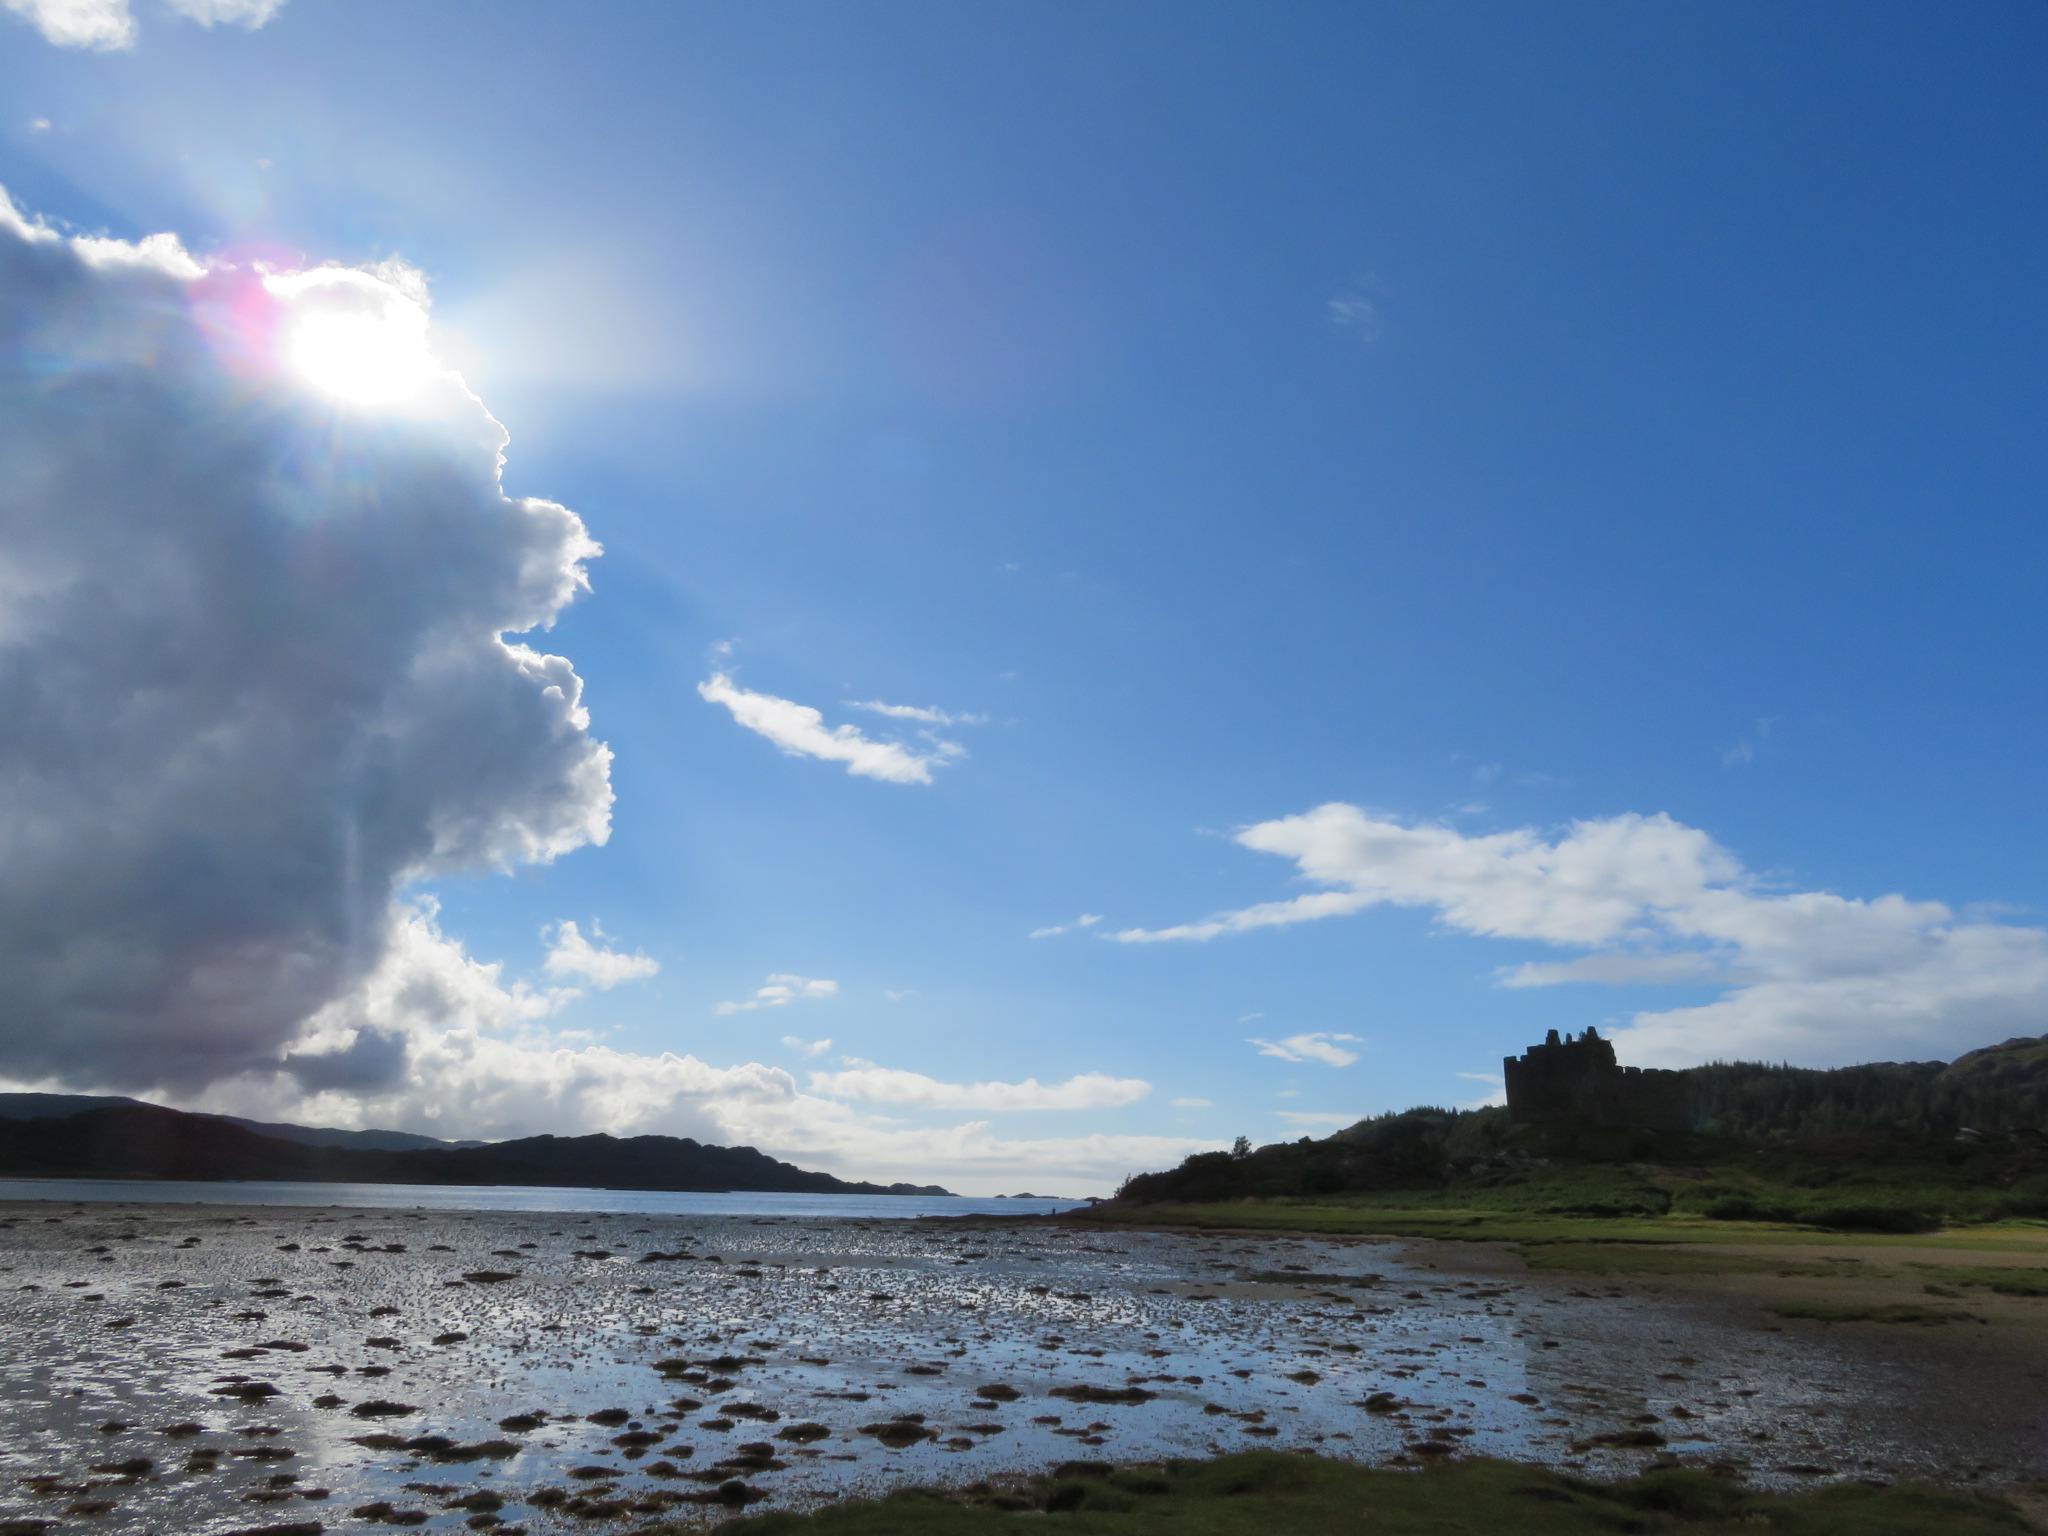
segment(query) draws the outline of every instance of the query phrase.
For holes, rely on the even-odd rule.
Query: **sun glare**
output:
[[[292,328],[287,348],[291,364],[315,387],[355,405],[395,404],[414,396],[438,370],[427,345],[425,319],[414,307],[409,315],[402,309],[381,314],[328,312],[307,315]]]
[[[444,371],[431,352],[425,305],[376,274],[350,269],[325,268],[270,277],[265,286],[287,306],[281,329],[280,360],[318,390],[347,403],[367,407],[400,405],[408,402]]]

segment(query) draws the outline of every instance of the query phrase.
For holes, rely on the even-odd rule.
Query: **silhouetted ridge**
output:
[[[1511,1178],[1550,1161],[1604,1162],[1698,1160],[1766,1149],[1808,1153],[1831,1165],[1898,1158],[1905,1147],[1937,1162],[1963,1157],[1958,1145],[1983,1149],[1988,1178],[2027,1181],[2048,1152],[2048,1037],[2017,1037],[1946,1062],[1872,1063],[1825,1070],[1742,1062],[1711,1064],[1681,1071],[1641,1071],[1618,1066],[1611,1044],[1589,1029],[1581,1038],[1556,1036],[1507,1063],[1508,1106],[1461,1111],[1425,1107],[1367,1119],[1323,1138],[1193,1155],[1175,1169],[1131,1176],[1117,1192],[1120,1202],[1150,1203],[1361,1194]]]
[[[948,1195],[943,1187],[852,1182],[778,1161],[751,1147],[720,1147],[674,1137],[542,1136],[492,1144],[392,1150],[358,1146],[321,1146],[262,1134],[227,1119],[126,1101],[56,1118],[0,1119],[0,1176],[228,1180],[330,1181],[459,1185],[520,1185],[674,1191]]]

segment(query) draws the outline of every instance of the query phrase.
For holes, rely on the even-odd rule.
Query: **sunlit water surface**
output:
[[[1432,1446],[1629,1472],[1656,1455],[1739,1463],[1767,1486],[1834,1476],[1936,1474],[1986,1454],[1894,1410],[1906,1387],[1893,1367],[1616,1289],[1532,1276],[1451,1278],[1383,1243],[1078,1229],[1054,1222],[568,1212],[70,1204],[80,1186],[66,1183],[66,1203],[0,1204],[0,1519],[60,1519],[64,1531],[223,1533],[298,1522],[371,1530],[350,1512],[380,1503],[432,1530],[460,1529],[495,1497],[502,1530],[613,1529],[547,1504],[551,1489],[615,1511],[624,1530],[682,1497],[741,1481],[773,1510],[916,1482],[962,1484],[1073,1459],[1156,1459],[1267,1445],[1384,1463]],[[448,1463],[360,1441],[378,1436],[500,1443],[494,1455]],[[1585,1448],[1588,1439],[1650,1428],[1664,1450]],[[731,1509],[685,1503],[670,1518],[723,1519]],[[1089,1402],[1090,1388],[1139,1400]]]

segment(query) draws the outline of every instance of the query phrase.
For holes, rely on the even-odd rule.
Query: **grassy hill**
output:
[[[1349,1213],[1379,1231],[1576,1232],[1587,1222],[1790,1224],[1841,1231],[1910,1233],[1951,1225],[2048,1216],[2048,1039],[2021,1038],[1967,1054],[1952,1063],[1880,1063],[1823,1071],[1743,1063],[1714,1064],[1685,1073],[1694,1126],[1690,1133],[1659,1133],[1580,1124],[1516,1125],[1502,1108],[1465,1111],[1425,1108],[1363,1120],[1326,1138],[1194,1155],[1174,1169],[1129,1178],[1105,1215],[1229,1205],[1246,1220],[1245,1201]]]

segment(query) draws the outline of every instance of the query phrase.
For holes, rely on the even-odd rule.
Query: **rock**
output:
[[[153,1469],[154,1464],[149,1458],[135,1457],[121,1461],[94,1465],[89,1469],[96,1474],[109,1475],[132,1479],[143,1477]]]
[[[861,1426],[858,1433],[875,1439],[891,1449],[901,1449],[937,1438],[937,1432],[926,1426],[922,1415],[908,1414],[897,1419]]]
[[[354,1508],[351,1512],[357,1519],[393,1525],[408,1526],[426,1524],[430,1517],[425,1511],[396,1508],[387,1501],[379,1501]]]
[[[1651,1449],[1663,1447],[1668,1443],[1665,1437],[1652,1430],[1640,1428],[1597,1434],[1572,1443],[1571,1448],[1576,1454],[1595,1449]]]
[[[1072,1401],[1093,1404],[1136,1405],[1154,1400],[1158,1394],[1136,1387],[1115,1389],[1086,1385],[1070,1385],[1052,1389],[1048,1395]]]

